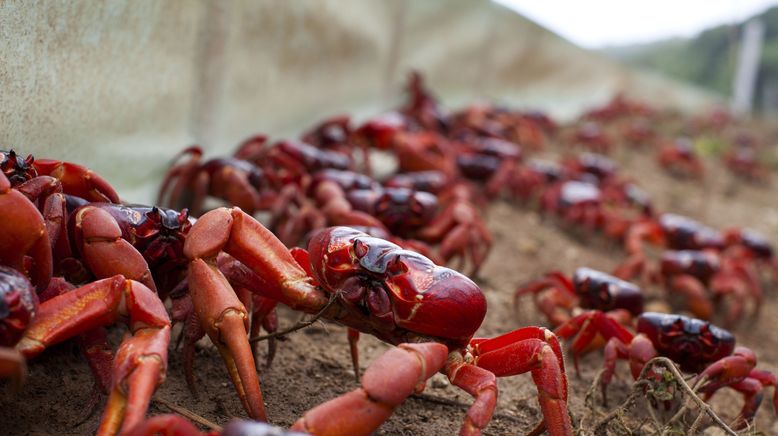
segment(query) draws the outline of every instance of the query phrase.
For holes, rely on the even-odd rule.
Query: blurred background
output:
[[[774,2],[750,0],[656,2],[459,0],[304,0],[281,2],[270,0],[218,2],[175,0],[106,0],[98,2],[0,2],[0,145],[36,154],[86,163],[111,179],[129,201],[148,202],[153,198],[154,180],[159,180],[174,153],[194,142],[215,153],[229,153],[240,140],[260,132],[276,137],[293,135],[324,117],[347,112],[359,120],[396,106],[404,98],[403,87],[410,71],[420,70],[443,103],[451,107],[482,100],[547,111],[559,119],[571,119],[620,92],[658,106],[696,111],[716,105],[773,112],[778,104],[778,10],[768,9]]]
[[[739,110],[775,113],[778,108],[778,3],[772,0],[723,0],[715,1],[693,0],[681,2],[663,0],[648,2],[601,0],[574,3],[557,0],[538,2],[515,0],[499,0],[499,2],[544,26],[581,47],[600,52],[611,58],[636,68],[650,70],[699,86],[730,100]],[[746,96],[735,96],[739,71],[741,86],[753,95],[745,101],[733,101]]]

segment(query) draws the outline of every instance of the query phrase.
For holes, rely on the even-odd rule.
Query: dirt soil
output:
[[[580,265],[610,271],[624,258],[624,251],[599,236],[586,237],[577,232],[565,231],[553,220],[543,220],[529,207],[498,201],[488,209],[488,224],[497,242],[477,281],[488,298],[488,315],[477,335],[490,337],[527,325],[544,324],[529,298],[514,309],[513,292],[517,285],[540,276],[548,270],[558,269],[570,274]],[[708,160],[705,182],[679,180],[660,172],[649,152],[621,151],[616,157],[623,171],[635,178],[652,196],[660,210],[685,214],[719,228],[730,225],[749,226],[770,236],[774,244],[778,243],[778,205],[773,188],[748,184],[735,179],[716,162]],[[286,428],[307,409],[357,387],[351,368],[345,329],[336,325],[320,323],[290,335],[280,345],[273,367],[261,373],[263,392],[270,422]],[[51,349],[29,364],[30,374],[20,393],[12,393],[8,386],[0,386],[0,434],[91,434],[96,430],[102,408],[84,421],[92,384],[88,367],[73,345],[65,344]],[[199,383],[199,399],[188,391],[183,377],[181,352],[172,351],[167,379],[156,395],[164,401],[178,405],[219,424],[245,416],[217,351],[204,345],[196,355],[196,373]],[[423,398],[409,398],[376,434],[439,435],[457,434],[465,412],[464,407]],[[484,434],[525,434],[540,419],[536,390],[528,374],[498,380],[500,393],[496,414]],[[753,348],[759,356],[759,367],[778,373],[778,295],[770,288],[759,320],[743,323],[735,330],[739,343]],[[584,395],[602,364],[601,352],[594,352],[583,358],[580,377],[575,377],[568,359],[570,378],[570,410],[576,426],[592,422],[592,410],[584,404]],[[469,404],[470,399],[464,392],[449,385],[444,376],[435,375],[424,393],[435,398]],[[770,387],[758,415],[755,430],[778,435],[778,421],[770,403],[773,393]],[[725,391],[712,400],[715,410],[728,421],[735,417],[742,403],[738,396]],[[623,400],[632,380],[622,362],[610,391],[611,407]],[[389,346],[364,335],[359,345],[363,369]],[[282,327],[296,323],[299,313],[281,310]],[[150,407],[149,415],[171,412],[157,401]],[[597,401],[598,412],[607,410]],[[640,412],[633,411],[636,420],[641,419]],[[584,434],[592,433],[584,426]]]

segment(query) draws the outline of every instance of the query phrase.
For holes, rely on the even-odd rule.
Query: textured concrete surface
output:
[[[523,106],[538,106],[566,116],[609,97],[616,91],[640,92],[658,103],[698,107],[707,99],[673,84],[629,71],[572,45],[527,20],[487,0],[383,0],[214,1],[174,0],[30,1],[0,0],[0,146],[41,156],[76,161],[94,168],[115,185],[125,200],[149,203],[170,158],[183,147],[197,141],[212,154],[229,153],[240,140],[251,134],[292,135],[325,116],[348,112],[362,118],[389,108],[402,97],[402,87],[409,69],[419,69],[427,75],[430,85],[447,104],[461,104],[481,98]]]

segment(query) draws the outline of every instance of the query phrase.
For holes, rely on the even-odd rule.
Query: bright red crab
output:
[[[193,227],[183,249],[190,260],[189,285],[195,309],[204,328],[224,358],[244,406],[252,417],[264,418],[265,411],[245,327],[247,312],[216,265],[218,253],[226,252],[254,271],[267,284],[262,288],[265,296],[307,313],[322,313],[323,317],[393,344],[411,343],[410,349],[430,349],[430,356],[409,359],[417,365],[420,358],[425,362],[424,376],[405,372],[407,359],[397,360],[397,378],[387,384],[397,396],[392,399],[372,398],[361,392],[335,404],[337,411],[365,406],[369,411],[380,405],[398,404],[421,380],[439,370],[447,374],[452,383],[464,389],[476,399],[461,430],[465,434],[477,434],[487,425],[496,401],[495,376],[506,376],[531,371],[540,393],[539,398],[546,425],[552,435],[572,434],[572,428],[566,407],[567,385],[561,349],[555,338],[548,330],[538,327],[528,327],[491,339],[472,339],[486,314],[485,299],[479,288],[466,277],[452,270],[437,266],[419,254],[403,250],[395,245],[348,228],[332,228],[321,231],[309,243],[309,253],[295,249],[295,257],[263,226],[240,210],[222,208],[206,213]],[[384,406],[379,413],[369,412],[359,418],[366,433],[375,430],[388,415]],[[332,418],[332,413],[324,415],[310,414],[305,419],[306,428],[323,426]],[[365,376],[362,387],[370,393],[376,380]]]
[[[700,390],[708,397],[722,387],[729,387],[741,393],[744,399],[744,405],[739,416],[738,427],[743,428],[752,420],[761,402],[763,387],[776,385],[776,377],[768,372],[755,369],[756,359],[754,352],[745,347],[735,347],[735,337],[729,332],[705,321],[679,315],[645,312],[638,317],[636,335],[616,321],[597,311],[577,316],[555,330],[563,338],[575,337],[574,344],[578,345],[572,352],[585,348],[588,342],[599,335],[608,341],[604,351],[605,361],[601,382],[604,400],[606,389],[614,374],[617,359],[628,359],[633,377],[637,378],[647,361],[659,355],[666,356],[678,364],[682,371],[699,373],[702,383]],[[778,411],[778,394],[773,402]]]

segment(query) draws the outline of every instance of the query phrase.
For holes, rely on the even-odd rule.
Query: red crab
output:
[[[118,195],[110,184],[97,174],[85,167],[74,163],[48,159],[35,159],[30,155],[23,159],[13,151],[0,151],[0,167],[12,185],[27,195],[37,199],[41,192],[53,193],[58,188],[50,187],[51,181],[48,177],[55,179],[63,192],[83,198],[89,201],[98,201],[118,203],[119,199]]]
[[[177,208],[188,206],[193,215],[197,216],[202,212],[203,202],[208,195],[225,200],[230,204],[243,208],[250,213],[269,208],[275,200],[274,184],[265,171],[247,160],[236,158],[215,158],[202,162],[203,150],[198,146],[192,146],[183,150],[173,159],[174,163],[168,171],[160,187],[157,204]],[[185,156],[190,156],[189,160],[175,164]]]
[[[605,349],[605,370],[601,379],[604,400],[605,391],[613,376],[617,359],[628,359],[633,377],[638,377],[646,362],[659,355],[665,356],[677,363],[682,371],[699,373],[704,383],[700,390],[708,396],[723,387],[730,387],[744,395],[744,405],[739,416],[738,427],[745,427],[752,419],[760,403],[764,386],[775,386],[776,380],[772,374],[756,369],[756,356],[749,348],[735,346],[735,337],[729,332],[704,321],[679,315],[645,312],[637,318],[637,334],[632,333],[619,323],[599,312],[581,314],[557,329],[555,333],[564,338],[576,337],[573,348],[574,355],[586,346],[588,341],[600,334],[608,342]],[[778,411],[778,396],[773,400]]]
[[[605,133],[600,124],[593,122],[586,122],[577,127],[570,141],[572,145],[576,145],[581,146],[588,150],[598,153],[608,154],[613,146],[612,140],[609,135]]]
[[[614,275],[628,280],[640,276],[647,277],[646,281],[650,281],[650,273],[647,269],[647,251],[643,243],[648,242],[655,246],[677,250],[701,250],[710,249],[719,251],[725,248],[725,240],[723,234],[686,216],[665,213],[656,218],[648,218],[636,221],[626,232],[624,243],[629,258],[615,270]]]
[[[778,260],[774,255],[774,249],[771,243],[763,234],[751,229],[744,229],[734,227],[723,230],[723,233],[727,252],[731,254],[733,257],[740,258],[759,267],[768,271],[772,276],[772,283],[778,282]]]
[[[521,297],[528,294],[533,294],[535,302],[538,308],[547,318],[551,325],[558,326],[568,321],[575,313],[575,309],[595,309],[603,311],[610,311],[621,310],[629,312],[632,316],[636,316],[643,312],[643,294],[638,286],[601,272],[588,268],[577,268],[571,279],[558,271],[549,272],[542,278],[523,285],[517,289],[514,296],[516,301]]]
[[[654,109],[646,103],[627,98],[623,93],[618,93],[608,102],[601,106],[593,108],[586,112],[581,118],[583,119],[601,121],[612,121],[623,117],[636,116],[650,117],[655,113]]]
[[[366,414],[359,417],[365,432],[373,431],[388,415],[382,405],[376,411],[371,404],[398,404],[424,378],[439,370],[447,374],[454,385],[462,387],[477,399],[463,426],[463,434],[478,434],[488,421],[496,401],[495,376],[505,376],[531,371],[540,392],[539,398],[547,427],[552,435],[573,433],[566,408],[567,386],[561,350],[554,336],[541,327],[527,327],[493,339],[471,339],[485,315],[485,298],[473,282],[453,270],[437,266],[419,254],[403,250],[395,245],[348,228],[331,228],[318,233],[309,244],[310,253],[295,249],[295,257],[262,225],[238,209],[217,209],[206,214],[193,226],[183,250],[190,260],[189,284],[194,305],[201,323],[224,358],[245,408],[252,417],[265,418],[264,406],[245,329],[246,311],[216,265],[216,257],[224,250],[252,270],[265,281],[264,294],[295,309],[310,313],[321,312],[323,317],[393,344],[419,343],[392,353],[393,371],[398,376],[391,381],[382,380],[394,395],[390,398],[370,398],[361,390],[335,403],[335,411],[365,407]],[[318,428],[332,422],[333,413],[309,414],[305,418],[306,428]],[[363,388],[370,393],[378,379],[363,377]],[[424,361],[423,377],[418,371],[420,359]],[[416,369],[406,367],[411,361]]]
[[[756,151],[754,147],[741,145],[734,147],[722,155],[724,164],[733,174],[745,180],[760,184],[764,184],[770,181],[770,168],[760,161]]]
[[[595,184],[578,181],[564,181],[553,184],[544,191],[540,199],[540,209],[542,213],[550,212],[560,217],[565,224],[581,226],[591,231],[601,229],[604,225],[606,220],[603,207],[601,190]]]
[[[680,138],[665,144],[659,150],[657,156],[657,161],[660,166],[675,176],[688,178],[701,179],[704,175],[704,167],[699,157],[695,151],[691,140],[684,138]]]
[[[728,295],[732,296],[727,302],[728,310],[725,325],[732,325],[742,317],[746,303],[749,299],[753,299],[754,313],[756,317],[762,302],[762,287],[747,266],[742,260],[726,254],[722,255],[713,250],[700,251],[694,250],[681,250],[679,251],[666,251],[662,254],[660,264],[660,274],[668,291],[684,296],[689,311],[696,317],[707,320],[713,319],[714,303]]]
[[[353,166],[353,160],[347,149],[341,152],[334,149],[322,149],[302,141],[286,140],[280,141],[268,146],[266,142],[266,137],[260,135],[248,139],[242,143],[234,153],[234,157],[247,160],[263,170],[283,185],[290,183],[301,184],[301,179],[310,174],[324,169],[351,170]]]
[[[28,359],[40,354],[47,347],[98,327],[113,324],[121,317],[127,318],[134,335],[124,340],[109,371],[111,395],[98,434],[115,434],[122,425],[132,427],[143,418],[152,394],[158,384],[164,379],[170,330],[170,323],[164,307],[155,293],[141,284],[118,275],[111,278],[95,282],[45,301],[35,309],[37,296],[25,275],[32,277],[38,289],[43,290],[49,286],[52,273],[52,257],[48,234],[42,217],[34,204],[13,188],[4,174],[0,174],[0,205],[6,225],[0,227],[0,264],[11,267],[3,269],[0,279],[2,294],[0,305],[6,307],[1,347],[16,346],[16,350]],[[6,350],[2,353],[10,357],[10,368],[19,368],[20,359]]]
[[[183,247],[193,222],[186,210],[180,211],[146,206],[103,203],[86,203],[71,211],[62,226],[61,240],[65,241],[56,254],[57,270],[73,283],[86,283],[96,279],[107,278],[119,274],[141,283],[158,293],[163,300],[171,297],[173,320],[184,322],[184,368],[188,385],[196,393],[193,372],[194,345],[205,333],[197,327],[184,281],[186,277],[188,262],[183,253]],[[97,331],[88,336],[87,355],[99,388],[103,391],[110,383],[110,357],[104,332]],[[254,298],[248,291],[242,291],[242,301],[252,309],[252,332],[257,333],[261,325],[270,331],[275,330],[277,321],[274,314],[275,303],[258,297]],[[253,273],[245,271],[242,266],[225,256],[219,264],[234,286],[250,290],[262,284],[255,283]],[[269,341],[268,363],[273,359],[275,342]]]

